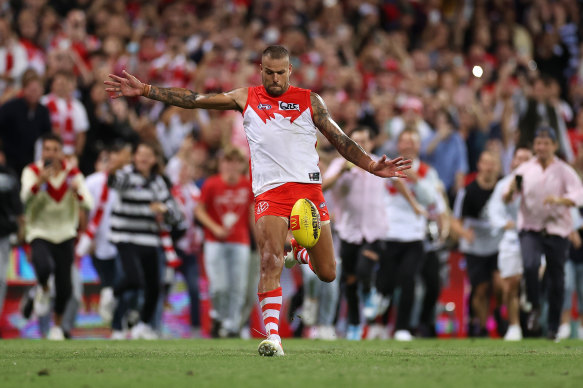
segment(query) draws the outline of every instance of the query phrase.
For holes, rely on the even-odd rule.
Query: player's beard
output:
[[[266,89],[269,95],[270,94],[271,96],[278,97],[285,93],[286,88],[283,86],[269,85]]]

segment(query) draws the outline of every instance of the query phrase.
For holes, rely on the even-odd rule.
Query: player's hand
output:
[[[394,159],[387,159],[387,155],[383,155],[380,160],[371,162],[369,168],[369,172],[377,176],[386,178],[393,177],[399,177],[404,178],[408,177],[402,172],[411,168],[412,161],[407,159],[407,160],[402,157],[398,157]]]
[[[144,90],[145,84],[140,81],[134,76],[123,70],[123,77],[120,77],[113,74],[109,74],[110,81],[104,81],[104,84],[109,86],[111,86],[105,89],[113,99],[119,98],[123,96],[128,97],[135,97],[144,95]]]

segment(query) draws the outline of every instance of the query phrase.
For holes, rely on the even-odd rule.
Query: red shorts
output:
[[[287,183],[268,191],[255,197],[255,221],[266,215],[280,216],[289,219],[293,207],[297,199],[306,198],[312,201],[318,209],[321,222],[329,221],[329,215],[320,184],[292,183]]]

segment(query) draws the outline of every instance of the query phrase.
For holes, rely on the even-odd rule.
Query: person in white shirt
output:
[[[385,211],[388,222],[388,229],[385,234],[386,250],[381,259],[376,281],[378,291],[385,297],[391,297],[395,288],[401,288],[394,339],[404,341],[409,341],[413,339],[410,329],[410,320],[414,296],[415,280],[425,256],[423,243],[427,226],[427,217],[426,213],[411,205],[405,196],[399,192],[394,180],[385,180],[386,187],[385,204]],[[437,186],[439,179],[436,172],[433,168],[419,160],[419,154],[421,141],[417,131],[406,129],[399,136],[397,142],[398,153],[413,161],[411,169],[406,171],[407,178],[405,182],[419,204],[425,207],[436,202]]]
[[[63,140],[63,152],[66,156],[70,157],[74,156],[79,157],[84,149],[86,136],[86,132],[89,128],[89,123],[86,109],[82,103],[72,95],[76,87],[75,75],[69,72],[61,71],[54,75],[51,86],[51,92],[41,98],[41,103],[49,109],[53,132],[59,135]]]
[[[360,340],[362,335],[362,328],[360,324],[360,312],[358,290],[359,282],[363,288],[363,293],[368,294],[371,289],[370,280],[371,274],[364,275],[370,282],[362,282],[363,277],[359,269],[370,268],[364,272],[371,272],[374,262],[370,263],[371,259],[361,253],[365,250],[376,252],[374,256],[378,257],[381,253],[380,243],[384,236],[388,227],[387,219],[382,202],[385,180],[356,167],[341,156],[332,161],[323,178],[323,190],[329,190],[336,207],[334,227],[340,240],[340,249],[339,254],[342,264],[341,279],[345,292],[348,308],[348,319],[347,340]],[[351,139],[361,146],[367,153],[371,152],[374,145],[370,129],[366,127],[355,128],[350,135]]]
[[[113,206],[117,199],[117,194],[114,189],[108,187],[108,174],[112,161],[120,158],[129,159],[131,152],[131,145],[120,144],[115,146],[110,150],[105,150],[101,152],[95,164],[96,172],[87,177],[86,184],[89,191],[94,199],[95,205],[88,218],[88,226],[85,232],[81,235],[76,247],[76,255],[81,256],[87,254],[91,255],[92,262],[101,282],[100,298],[98,311],[103,320],[108,323],[112,321],[115,304],[114,293],[115,282],[121,275],[116,260],[118,253],[116,246],[108,240],[108,236],[110,228],[110,219]]]
[[[503,234],[498,247],[498,267],[502,283],[502,299],[508,310],[509,327],[504,336],[505,340],[514,341],[522,339],[522,332],[519,319],[519,295],[523,269],[518,231],[516,226],[520,201],[520,197],[516,198],[508,204],[504,203],[503,197],[511,182],[515,178],[515,174],[509,174],[497,183],[487,205],[489,222],[496,234],[503,230]],[[533,155],[531,149],[519,147],[515,151],[511,166],[512,170],[516,169],[520,164],[529,160]]]
[[[52,340],[64,340],[64,334],[61,324],[66,305],[72,293],[71,270],[74,259],[74,243],[79,223],[80,208],[87,210],[92,208],[93,201],[86,187],[84,178],[78,169],[65,161],[62,151],[62,139],[51,132],[42,137],[42,159],[28,165],[23,171],[21,181],[21,199],[25,207],[26,240],[31,246],[31,257],[38,283],[34,306],[37,316],[46,315],[50,310],[49,277],[54,274],[55,295],[54,312],[54,324],[47,337]]]

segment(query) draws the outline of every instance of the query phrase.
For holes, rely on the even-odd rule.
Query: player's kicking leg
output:
[[[279,333],[279,319],[282,303],[282,291],[280,283],[280,278],[284,263],[284,244],[286,239],[288,226],[286,220],[281,217],[269,215],[265,215],[257,220],[255,227],[255,235],[259,250],[260,256],[260,276],[258,288],[258,295],[262,311],[263,318],[268,338],[261,342],[258,349],[259,354],[263,356],[283,356],[284,354]]]
[[[292,267],[296,262],[302,264],[308,264],[321,281],[328,282],[332,282],[336,277],[336,264],[333,245],[330,221],[326,221],[321,227],[320,237],[315,246],[309,249],[301,247],[293,238],[291,242],[292,250],[286,258],[286,267]]]

